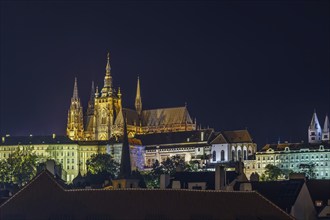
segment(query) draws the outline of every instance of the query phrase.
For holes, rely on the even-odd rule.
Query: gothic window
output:
[[[236,159],[235,154],[235,150],[232,150],[232,160],[235,161]]]
[[[224,161],[225,159],[225,154],[224,150],[221,150],[221,161]]]
[[[244,160],[247,160],[247,151],[245,150],[244,149],[243,154]]]
[[[238,150],[237,155],[238,155],[238,159],[242,158],[241,157],[241,150]]]
[[[216,151],[213,151],[212,155],[213,161],[216,161]]]

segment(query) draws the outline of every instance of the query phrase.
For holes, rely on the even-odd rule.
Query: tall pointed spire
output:
[[[95,95],[94,82],[93,80],[92,82],[91,91],[90,96],[90,100],[88,100],[94,102]]]
[[[106,70],[106,75],[110,75],[111,68],[110,63],[110,54],[108,51],[107,55],[107,59]]]
[[[107,56],[107,60],[106,69],[105,67],[106,71],[106,72],[104,80],[104,86],[102,90],[101,89],[102,96],[107,96],[111,94],[112,92],[112,80],[111,73],[110,58],[110,54],[108,51]]]
[[[78,90],[77,81],[77,77],[75,77],[74,87],[72,99],[78,100],[76,99],[80,98],[78,96]]]
[[[140,81],[138,76],[137,83],[137,88],[136,92],[135,105],[136,110],[138,113],[140,115],[142,111],[142,102],[140,90]]]
[[[130,178],[131,176],[131,168],[130,153],[130,149],[128,139],[127,129],[126,114],[124,114],[124,127],[122,151],[121,160],[120,171],[119,178]]]

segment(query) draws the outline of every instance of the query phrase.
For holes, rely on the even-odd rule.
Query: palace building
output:
[[[186,106],[171,108],[166,108],[147,110],[143,110],[142,105],[142,99],[140,89],[140,79],[137,80],[137,87],[135,103],[135,109],[122,108],[122,95],[119,87],[117,91],[113,88],[113,82],[111,74],[110,57],[109,52],[107,58],[106,69],[103,88],[99,91],[98,87],[94,91],[94,83],[92,83],[92,87],[87,109],[85,116],[84,115],[80,99],[78,95],[78,86],[77,79],[75,79],[73,94],[68,112],[67,135],[71,140],[108,140],[112,137],[122,136],[123,132],[123,119],[125,114],[127,119],[127,128],[129,136],[133,137],[137,134],[144,134],[168,132],[181,131],[190,131],[196,129],[196,119],[193,123]]]

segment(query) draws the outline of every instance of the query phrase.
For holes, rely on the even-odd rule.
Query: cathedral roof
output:
[[[230,143],[251,143],[253,142],[251,137],[248,131],[249,130],[236,130],[232,131],[223,131],[222,133],[227,141]]]
[[[142,126],[168,126],[176,124],[183,124],[187,122],[187,124],[192,124],[193,122],[186,107],[176,107],[172,108],[164,108],[147,110],[143,110],[140,118],[137,111],[132,109],[124,108],[120,111],[115,121],[115,125],[123,125],[123,114],[126,114],[127,120],[127,125],[135,125],[139,126],[140,121]]]
[[[186,122],[189,124],[193,123],[191,118],[186,107],[184,106],[185,107],[164,108],[148,110],[143,110],[142,113],[142,124],[145,126],[156,126],[176,124],[182,124]]]
[[[0,146],[3,145],[22,145],[41,144],[74,144],[78,142],[73,141],[66,136],[55,135],[51,136],[35,136],[31,135],[29,136],[13,136],[3,137],[1,141],[0,142]]]

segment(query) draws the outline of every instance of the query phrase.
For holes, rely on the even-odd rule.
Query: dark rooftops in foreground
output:
[[[294,219],[275,205],[256,192],[232,192],[216,191],[182,190],[157,190],[139,189],[105,190],[65,190],[57,183],[49,172],[44,171],[36,177],[20,191],[0,206],[0,219],[92,219],[189,219]]]

